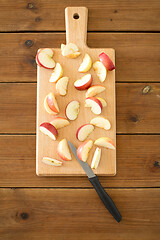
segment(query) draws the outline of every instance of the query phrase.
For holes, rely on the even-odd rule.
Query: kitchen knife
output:
[[[77,155],[77,150],[75,146],[69,141],[68,141],[70,148],[83,169],[87,175],[89,180],[95,189],[99,196],[101,200],[105,206],[111,214],[116,220],[118,222],[120,222],[122,218],[121,214],[120,213],[115,205],[113,201],[107,193],[103,188],[98,178],[94,173],[90,167],[87,162],[84,162],[79,159]]]

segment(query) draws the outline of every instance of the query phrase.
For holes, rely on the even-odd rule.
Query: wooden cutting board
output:
[[[38,66],[37,81],[37,134],[36,157],[36,173],[40,176],[54,176],[56,175],[61,176],[86,175],[72,153],[72,161],[63,161],[63,165],[60,167],[55,167],[46,165],[42,162],[42,158],[47,156],[56,159],[60,159],[57,153],[57,146],[59,141],[64,138],[70,140],[77,148],[80,143],[76,138],[76,132],[79,127],[84,124],[89,123],[91,119],[97,116],[92,113],[90,108],[84,108],[85,100],[85,91],[79,91],[75,89],[73,85],[74,81],[82,77],[86,73],[79,73],[78,69],[86,52],[91,56],[93,62],[100,59],[98,57],[103,50],[108,55],[115,64],[115,50],[110,48],[89,48],[86,44],[87,31],[88,9],[84,7],[69,7],[65,9],[66,37],[66,43],[75,43],[79,48],[81,55],[75,59],[69,59],[62,56],[61,49],[53,48],[55,53],[53,59],[54,57],[55,62],[59,62],[63,68],[63,76],[69,77],[68,91],[67,95],[63,97],[57,94],[55,88],[55,84],[49,82],[52,71]],[[50,138],[39,131],[39,125],[44,122],[50,122],[54,117],[54,115],[50,115],[45,111],[43,103],[45,97],[49,92],[53,92],[55,94],[60,110],[58,116],[65,117],[65,108],[68,102],[72,100],[78,100],[80,103],[80,110],[78,118],[74,121],[70,121],[70,125],[58,130],[59,135],[56,142],[50,139]],[[108,72],[106,80],[102,85],[106,87],[105,91],[97,96],[104,98],[107,102],[108,106],[103,108],[101,115],[109,119],[111,123],[111,129],[108,131],[95,127],[95,129],[88,138],[89,139],[95,140],[100,137],[105,136],[110,137],[116,145],[116,136],[115,91],[115,70],[112,71]],[[116,150],[111,150],[102,148],[102,153],[101,160],[98,168],[94,172],[98,175],[116,175]],[[91,73],[93,78],[93,84],[101,84],[92,67],[88,73]],[[89,157],[87,162],[90,164],[96,147],[95,145],[90,152]],[[50,45],[45,47],[51,47]]]

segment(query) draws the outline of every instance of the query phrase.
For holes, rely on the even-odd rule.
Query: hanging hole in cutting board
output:
[[[73,16],[73,17],[75,20],[79,19],[79,14],[78,13],[74,13]]]

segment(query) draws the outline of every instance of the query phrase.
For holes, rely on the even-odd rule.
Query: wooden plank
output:
[[[117,133],[160,133],[160,124],[158,124],[160,120],[159,104],[160,88],[160,83],[118,83],[116,88],[117,96]],[[36,83],[25,83],[21,84],[17,83],[0,83],[0,111],[1,115],[0,120],[0,133],[35,133],[36,117]]]
[[[160,162],[159,158],[160,154],[160,150],[159,146],[160,142],[160,136],[156,135],[117,135],[117,175],[113,177],[100,177],[102,185],[106,187],[160,187]],[[35,156],[36,156],[35,141],[35,136],[21,136],[0,136],[0,186],[3,187],[91,187],[91,185],[87,179],[87,177],[36,177]]]
[[[122,221],[118,224],[108,212],[93,189],[11,189],[0,189],[0,219],[1,223],[0,230],[1,238],[5,240],[11,239],[16,240],[22,239],[26,240],[31,239],[63,240],[61,239],[80,240],[86,240],[91,239],[95,240],[99,239],[108,240],[118,240],[116,239],[125,240],[156,240],[160,238],[160,217],[160,207],[159,203],[160,195],[160,189],[106,189],[115,202],[122,215]]]
[[[105,48],[114,48],[116,51],[116,80],[124,82],[134,81],[139,82],[143,81],[145,82],[160,81],[160,66],[159,62],[160,42],[160,34],[158,33],[139,34],[135,33],[89,33],[87,37],[88,39],[88,46],[94,48],[94,47]],[[65,34],[61,33],[35,33],[31,34],[27,33],[16,34],[0,34],[0,47],[1,51],[0,58],[0,82],[31,82],[36,81],[36,69],[35,56],[38,48],[49,47],[60,47],[60,43],[65,42]],[[13,16],[16,16],[15,12]]]
[[[57,94],[56,86],[57,85],[49,82],[50,77],[53,70],[49,70],[38,66],[37,79],[37,129],[36,133],[37,137],[36,166],[36,173],[40,176],[53,176],[57,175],[61,176],[68,175],[72,176],[75,175],[84,175],[85,173],[77,161],[74,155],[72,153],[72,161],[64,161],[62,167],[54,168],[47,165],[42,162],[42,158],[47,156],[55,159],[62,160],[57,154],[57,149],[59,141],[65,138],[73,143],[77,148],[81,142],[77,139],[76,134],[78,128],[83,125],[90,122],[90,121],[97,116],[91,112],[90,108],[85,108],[85,91],[77,91],[74,86],[75,79],[80,79],[83,75],[77,70],[82,62],[85,54],[87,52],[94,63],[97,59],[97,57],[102,52],[106,52],[115,64],[115,53],[114,49],[107,48],[103,49],[97,48],[90,48],[86,45],[87,25],[88,12],[86,8],[82,7],[72,7],[66,9],[65,13],[66,19],[66,37],[67,43],[73,42],[78,44],[81,55],[76,59],[70,59],[62,56],[60,47],[56,49],[54,57],[55,61],[61,64],[63,68],[63,76],[67,76],[69,80],[66,97],[63,97]],[[54,141],[42,134],[39,129],[40,124],[44,122],[50,122],[55,116],[52,111],[50,115],[44,107],[44,99],[50,92],[54,93],[60,110],[60,116],[65,118],[65,113],[66,105],[73,100],[77,100],[80,105],[80,110],[77,119],[74,121],[70,121],[70,125],[58,131],[58,141]],[[107,103],[107,107],[102,109],[102,116],[108,118],[111,123],[111,129],[106,132],[104,129],[97,128],[91,133],[89,138],[93,140],[106,135],[112,139],[116,146],[116,117],[115,113],[116,109],[115,102],[115,71],[111,71],[107,73],[107,78],[102,84],[92,68],[88,73],[92,74],[93,80],[92,84],[100,84],[106,89],[100,96],[105,99]],[[116,175],[116,150],[102,150],[101,162],[97,170],[92,170],[99,175]],[[93,146],[90,152],[90,157],[87,159],[90,166],[96,146]],[[78,13],[80,17],[78,21],[71,17],[75,12]],[[109,158],[109,162],[105,160]],[[74,63],[74,69],[72,68]]]
[[[65,0],[57,1],[59,0],[37,1],[27,1],[23,0],[13,1],[12,2],[8,0],[3,1],[1,0],[0,19],[0,31],[45,31],[50,31],[65,30],[64,21],[64,11],[65,7],[70,6],[84,6],[88,7],[89,11],[89,23],[88,30],[91,31],[160,31],[160,21],[158,21],[160,14],[160,2],[157,0],[153,0],[151,5],[150,0],[146,0],[140,1],[136,0],[132,0],[128,2],[127,0],[114,0],[116,1],[108,0],[109,1],[101,0],[97,1],[97,0],[90,1],[80,0],[71,1],[69,2]]]

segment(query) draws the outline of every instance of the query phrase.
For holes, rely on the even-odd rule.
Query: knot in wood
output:
[[[33,9],[34,8],[34,4],[32,3],[28,3],[27,5],[27,9]]]
[[[23,220],[24,220],[28,219],[29,215],[28,213],[24,212],[23,211],[20,215]]]
[[[33,46],[33,41],[31,40],[26,40],[25,43],[26,46],[29,47]]]

